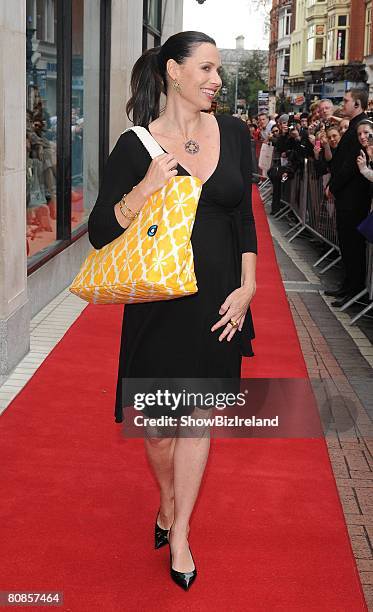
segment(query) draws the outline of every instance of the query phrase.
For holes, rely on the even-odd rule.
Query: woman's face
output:
[[[362,146],[362,147],[366,147],[370,144],[369,139],[369,135],[373,133],[373,128],[368,125],[362,124],[364,125],[359,126],[358,129],[358,137],[359,141]]]
[[[190,57],[186,58],[183,64],[178,64],[173,60],[169,60],[168,65],[169,73],[172,79],[176,79],[180,83],[181,89],[180,95],[190,108],[197,108],[200,110],[209,110],[215,95],[222,85],[222,81],[220,75],[221,65],[219,52],[215,45],[208,43],[202,43],[195,47]]]
[[[327,137],[330,147],[335,149],[338,145],[341,138],[341,136],[338,130],[339,129],[332,129],[327,131]]]
[[[339,126],[339,130],[341,135],[343,135],[347,130],[349,126],[349,121],[345,119],[344,119],[340,122]]]

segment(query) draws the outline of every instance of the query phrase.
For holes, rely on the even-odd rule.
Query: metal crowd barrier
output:
[[[296,172],[294,177],[282,182],[281,189],[281,200],[285,207],[283,208],[274,216],[280,218],[286,215],[291,210],[298,220],[298,221],[285,235],[293,234],[289,239],[290,242],[303,232],[306,228],[307,198],[307,189],[306,191],[308,172],[307,160],[305,160],[304,167],[300,170]]]
[[[286,232],[285,237],[290,234],[289,243],[306,229],[330,247],[312,266],[316,267],[334,253],[335,257],[323,269],[319,270],[320,274],[324,273],[342,259],[338,243],[335,206],[332,198],[325,198],[325,187],[328,177],[318,177],[313,159],[304,159],[304,165],[295,174],[295,176],[282,183],[281,200],[284,206],[274,217],[278,219],[291,213],[296,216],[297,222]],[[341,308],[342,311],[360,300],[364,295],[368,295],[369,300],[373,300],[373,245],[367,242],[367,265],[366,288],[354,297]],[[351,319],[351,324],[355,323],[359,318],[373,309],[373,301]]]
[[[368,313],[373,307],[373,244],[367,243],[367,267],[366,288],[356,295],[339,310],[343,311],[353,304],[357,302],[358,303],[361,298],[367,294],[370,301],[370,303],[365,307],[356,315],[352,318],[350,324],[354,324],[360,318]]]

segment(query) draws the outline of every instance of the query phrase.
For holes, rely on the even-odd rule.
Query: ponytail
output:
[[[128,119],[136,125],[146,127],[154,120],[160,116],[160,98],[162,91],[167,97],[167,63],[169,59],[174,59],[178,64],[182,64],[192,53],[195,46],[204,43],[216,45],[215,40],[202,32],[187,31],[172,35],[162,46],[149,49],[144,52],[134,65],[131,76],[131,96],[126,105],[126,112]],[[132,118],[129,116],[132,111]]]
[[[147,127],[151,121],[159,116],[160,108],[160,96],[163,90],[163,79],[160,72],[158,59],[161,47],[155,47],[145,51],[134,65],[131,77],[131,96],[126,105],[126,113],[128,118],[136,125]],[[132,111],[132,119],[129,115]]]

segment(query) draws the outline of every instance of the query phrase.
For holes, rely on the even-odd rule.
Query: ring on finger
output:
[[[229,323],[233,328],[238,327],[239,323],[236,321],[232,319],[230,319]]]

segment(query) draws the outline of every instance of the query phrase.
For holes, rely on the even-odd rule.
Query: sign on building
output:
[[[269,111],[269,92],[260,90],[258,92],[258,114],[264,112],[268,113]]]

